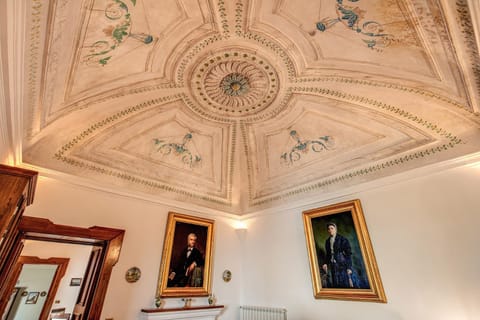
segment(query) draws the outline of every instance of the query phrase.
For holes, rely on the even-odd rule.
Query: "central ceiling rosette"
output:
[[[215,54],[205,56],[199,60],[193,70],[190,81],[192,93],[200,106],[209,114],[233,117],[243,117],[258,114],[267,108],[277,97],[279,90],[279,78],[275,69],[266,59],[254,53],[244,50],[223,50]]]

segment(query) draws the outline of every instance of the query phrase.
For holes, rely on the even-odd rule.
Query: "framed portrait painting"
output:
[[[303,218],[314,293],[315,298],[369,301],[386,303],[386,298],[363,214],[360,201],[357,199],[310,210],[303,212]]]
[[[208,296],[211,289],[211,277],[212,255],[214,224],[213,220],[176,213],[170,212],[168,216],[159,278],[157,290],[157,296],[164,297]]]

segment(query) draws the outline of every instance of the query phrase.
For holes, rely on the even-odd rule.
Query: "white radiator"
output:
[[[287,309],[283,308],[263,307],[257,306],[240,306],[240,320],[287,320]]]

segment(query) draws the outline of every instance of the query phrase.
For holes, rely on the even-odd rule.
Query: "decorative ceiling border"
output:
[[[235,12],[236,12],[235,17],[235,32],[237,36],[241,37],[243,33],[242,27],[243,17],[243,4],[242,0],[238,0],[235,4],[236,7]]]
[[[257,206],[291,197],[303,193],[308,193],[326,186],[332,185],[350,180],[356,177],[368,175],[376,172],[385,169],[406,163],[413,160],[423,158],[448,149],[453,148],[454,145],[461,142],[457,142],[453,145],[450,143],[435,147],[430,148],[401,157],[400,158],[387,161],[348,173],[332,178],[323,180],[319,182],[315,183],[286,192],[279,195],[272,196],[265,199],[259,200],[252,203],[253,206]]]
[[[219,0],[218,3],[218,7],[219,15],[221,20],[221,24],[223,31],[223,35],[225,38],[229,38],[230,36],[230,32],[227,17],[226,9],[225,4],[225,0]]]
[[[293,87],[291,92],[296,93],[321,95],[333,99],[355,103],[363,103],[401,117],[408,121],[412,121],[441,136],[446,138],[450,141],[447,143],[408,154],[399,158],[390,160],[340,175],[332,178],[321,180],[317,182],[288,191],[280,192],[280,194],[269,196],[256,200],[250,197],[250,204],[253,206],[258,206],[287,198],[303,193],[308,193],[326,186],[332,185],[353,179],[353,178],[367,175],[389,168],[409,162],[413,160],[424,158],[452,148],[459,144],[464,143],[461,139],[437,125],[427,121],[411,113],[400,108],[377,100],[329,89],[321,88]],[[249,162],[249,172],[252,167]],[[246,152],[248,157],[248,146]],[[242,133],[246,138],[246,133]],[[248,175],[250,180],[251,174]]]
[[[456,0],[456,11],[458,16],[457,20],[460,26],[461,31],[465,41],[466,46],[465,47],[468,52],[477,89],[477,92],[480,96],[480,54],[477,42],[475,38],[475,31],[470,10],[469,5],[467,0]]]
[[[40,84],[38,75],[42,67],[40,61],[42,56],[40,40],[41,36],[42,10],[42,0],[31,0],[31,13],[29,39],[28,37],[29,45],[29,49],[28,58],[29,66],[27,74],[27,83],[28,87],[27,96],[27,102],[29,119],[28,123],[28,127],[26,131],[26,138],[31,139],[34,135],[33,131],[34,116],[35,114],[34,109],[39,95],[38,90]]]
[[[346,77],[327,75],[328,76],[316,77],[300,77],[293,79],[293,83],[320,82],[335,82],[359,85],[371,86],[375,87],[393,89],[423,96],[436,99],[437,100],[451,105],[462,110],[467,111],[473,115],[480,118],[480,113],[475,113],[465,105],[459,102],[434,92],[427,90],[413,87],[409,87],[404,85],[388,82],[369,80],[357,79]]]
[[[373,99],[347,93],[341,91],[324,88],[292,87],[292,91],[295,93],[316,94],[334,99],[357,103],[363,103],[382,110],[392,113],[396,116],[400,116],[408,120],[415,122],[439,135],[448,139],[453,143],[456,144],[463,142],[463,141],[444,129],[413,114],[398,107]]]
[[[178,85],[172,82],[160,84],[133,88],[125,91],[125,87],[120,87],[109,91],[118,91],[109,95],[104,95],[104,92],[98,94],[78,101],[78,100],[64,107],[67,107],[83,108],[83,105],[92,104],[96,104],[104,102],[126,96],[134,94],[140,94],[157,90],[168,89],[184,89],[184,87]]]
[[[92,133],[134,113],[151,106],[156,105],[163,104],[177,100],[185,100],[186,96],[182,93],[153,99],[143,102],[120,111],[104,119],[93,124],[61,147],[54,155],[55,159],[70,165],[94,171],[101,174],[110,176],[145,186],[179,194],[183,196],[187,196],[191,198],[231,207],[232,206],[231,197],[231,183],[233,176],[234,167],[233,160],[236,152],[233,147],[230,154],[230,161],[226,169],[231,171],[226,174],[231,179],[227,183],[227,200],[220,199],[216,197],[206,195],[202,195],[179,188],[170,186],[166,184],[153,181],[148,179],[140,178],[111,169],[107,169],[102,166],[95,165],[86,163],[69,157],[65,154],[80,142],[90,136]],[[236,131],[234,127],[232,140],[236,141]]]
[[[189,51],[185,58],[183,58],[178,68],[176,80],[180,86],[184,86],[184,72],[186,67],[188,63],[192,61],[193,57],[197,54],[203,49],[209,45],[221,40],[225,40],[224,36],[217,34],[215,34],[201,41],[192,47]]]

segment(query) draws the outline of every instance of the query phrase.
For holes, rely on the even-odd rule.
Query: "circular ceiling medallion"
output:
[[[254,53],[241,50],[227,50],[217,54],[206,57],[198,62],[194,70],[190,81],[193,94],[201,106],[209,113],[232,117],[242,117],[257,114],[269,106],[276,97],[279,89],[279,77],[270,63],[263,58]]]

